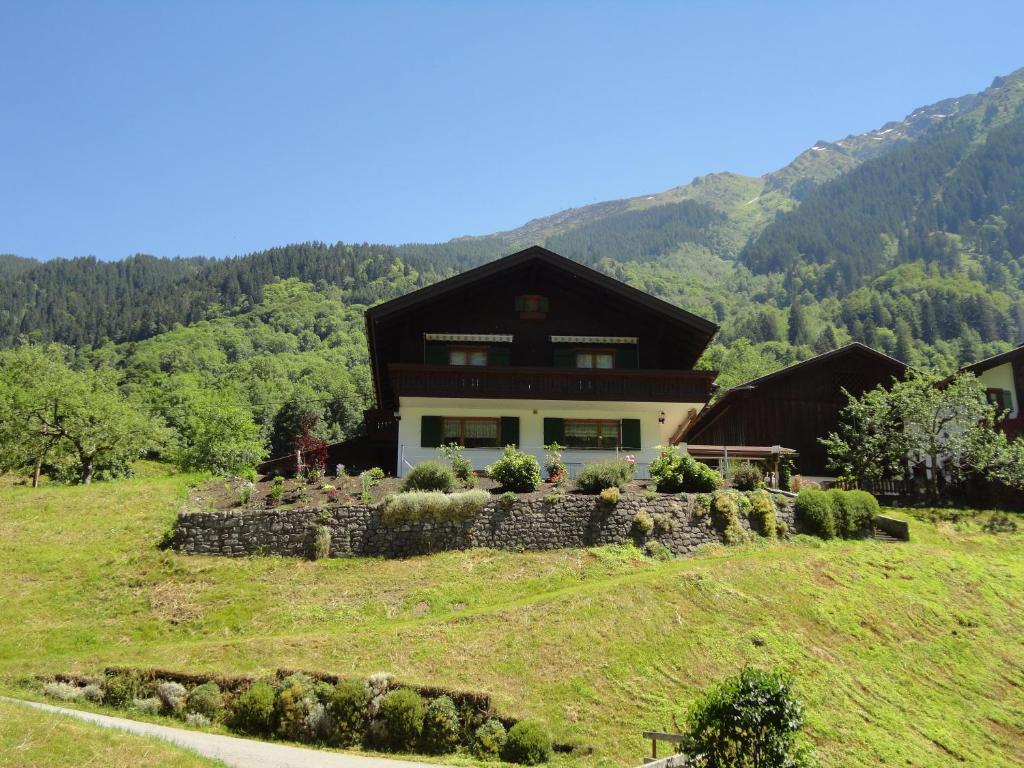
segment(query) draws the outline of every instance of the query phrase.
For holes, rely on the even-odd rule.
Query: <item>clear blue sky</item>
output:
[[[39,258],[90,255],[112,260],[134,253],[225,256],[303,240],[388,242],[433,241],[509,228],[567,207],[667,189],[714,170],[758,175],[780,166],[814,142],[871,129],[929,102],[982,89],[996,76],[1024,65],[1024,2],[732,2],[620,3],[436,2],[49,2],[0,0],[0,251]]]

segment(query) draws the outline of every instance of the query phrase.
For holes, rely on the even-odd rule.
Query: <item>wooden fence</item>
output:
[[[650,739],[652,744],[651,757],[645,758],[643,768],[682,768],[690,764],[690,756],[684,753],[676,752],[661,758],[658,757],[658,741],[665,742],[676,745],[683,743],[685,737],[681,734],[652,731],[642,733],[645,739]]]

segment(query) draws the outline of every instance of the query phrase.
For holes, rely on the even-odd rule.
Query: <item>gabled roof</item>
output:
[[[994,355],[976,362],[962,366],[958,372],[971,372],[976,374],[989,369],[1020,358],[1024,358],[1024,343],[1008,351]]]
[[[366,311],[367,321],[375,321],[418,304],[433,300],[478,281],[534,261],[545,263],[588,283],[617,295],[631,302],[641,304],[645,310],[663,315],[666,320],[687,325],[693,330],[706,333],[710,339],[719,328],[716,324],[658,298],[540,246],[532,246],[525,249],[375,306]]]
[[[763,385],[798,373],[803,369],[818,365],[831,359],[855,352],[867,353],[889,363],[898,370],[905,371],[908,365],[861,342],[852,342],[843,346],[738,385],[728,390],[717,402],[701,411],[689,426],[682,437],[684,441],[691,435],[696,434],[725,413],[736,399],[743,394],[755,390]]]

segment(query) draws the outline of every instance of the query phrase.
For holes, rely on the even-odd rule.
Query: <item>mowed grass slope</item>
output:
[[[100,766],[107,768],[211,768],[225,765],[219,761],[208,760],[170,744],[78,721],[63,715],[45,713],[19,705],[0,701],[0,768],[78,768],[82,766]]]
[[[1024,756],[1024,536],[914,522],[912,543],[831,542],[714,550],[697,557],[659,564],[624,548],[525,554],[477,551],[393,561],[356,559],[309,562],[272,558],[225,559],[181,556],[155,548],[188,490],[189,477],[168,476],[74,488],[0,488],[0,680],[9,684],[32,674],[60,671],[94,672],[111,663],[255,674],[281,667],[316,669],[360,676],[386,669],[409,681],[491,692],[504,713],[545,718],[560,740],[580,739],[597,747],[587,764],[637,765],[646,747],[639,733],[646,728],[672,729],[699,690],[746,665],[782,665],[795,676],[808,710],[809,730],[825,766],[1020,765]]]

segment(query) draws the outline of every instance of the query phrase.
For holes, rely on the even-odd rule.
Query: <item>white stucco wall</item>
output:
[[[986,389],[990,388],[1006,390],[1011,393],[1012,405],[1008,403],[1010,407],[1009,418],[1017,418],[1019,411],[1019,404],[1017,400],[1011,363],[1008,362],[981,372],[978,376],[979,380]]]
[[[420,461],[438,458],[437,449],[421,447],[420,430],[422,416],[462,417],[519,417],[520,449],[533,454],[543,463],[543,418],[582,419],[638,419],[641,423],[641,451],[619,451],[620,455],[633,454],[637,460],[638,477],[645,478],[649,461],[657,456],[656,446],[668,444],[671,437],[691,409],[701,410],[703,403],[651,403],[587,401],[470,399],[407,397],[402,399],[400,410],[398,459],[399,477]],[[616,456],[616,451],[594,450],[566,450],[562,457],[568,465],[580,465]],[[501,455],[502,448],[465,449],[464,455],[472,462],[475,469],[482,469]],[[663,424],[658,422],[662,412],[666,415]]]

